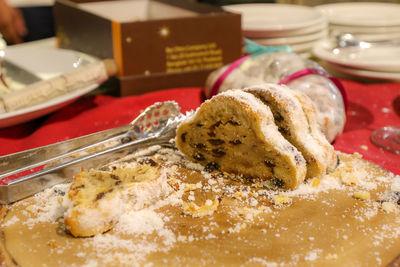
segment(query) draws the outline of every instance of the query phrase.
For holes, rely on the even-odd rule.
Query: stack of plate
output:
[[[313,51],[313,55],[325,62],[325,66],[337,72],[355,77],[384,80],[400,80],[400,5],[388,3],[368,3],[360,2],[358,3],[340,3],[317,6],[316,9],[326,16],[329,22],[329,27],[331,38],[321,41],[314,46]],[[364,43],[359,46],[355,46],[339,47],[335,37],[339,34],[348,34],[349,32],[356,39]],[[397,39],[399,40],[397,44],[383,44],[382,40],[392,41]]]
[[[400,38],[400,4],[363,2],[359,2],[357,3],[338,3],[322,5],[316,7],[317,10],[327,17],[329,24],[329,29],[331,36],[340,33],[350,33],[358,36],[367,41],[385,40],[395,38]]]
[[[266,46],[273,46],[290,45],[293,51],[307,57],[311,55],[311,51],[314,44],[327,36],[327,24],[325,16],[313,8],[304,6],[279,4],[271,4],[266,3],[262,4],[245,4],[229,5],[222,7],[227,11],[242,14],[242,28],[244,37],[248,38],[257,43]]]

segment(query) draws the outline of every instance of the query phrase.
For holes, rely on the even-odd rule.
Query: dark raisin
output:
[[[222,157],[226,155],[226,152],[222,151],[224,150],[218,149],[213,149],[212,152],[215,157]]]
[[[280,132],[285,135],[289,134],[288,130],[285,128],[281,126],[278,127],[279,132]]]
[[[197,127],[202,127],[204,125],[202,123],[198,122],[196,124]]]
[[[213,137],[215,137],[216,136],[215,132],[208,132],[208,136]]]
[[[285,183],[282,179],[276,178],[273,179],[273,183],[276,187],[280,187],[280,188],[284,186]]]
[[[63,196],[65,195],[65,192],[59,189],[54,189],[54,193],[55,191],[56,195]]]
[[[76,187],[72,188],[75,189],[85,188],[85,185],[83,184],[81,185],[80,185]]]
[[[193,146],[196,146],[194,147],[198,149],[202,149],[206,148],[206,145],[202,143],[198,143]]]
[[[149,165],[153,167],[159,166],[157,165],[159,164],[152,159],[150,158],[146,158],[141,160],[138,163],[142,165],[145,164]]]
[[[209,129],[211,132],[214,132],[215,128],[216,128],[222,124],[222,122],[220,121],[218,121],[212,125],[211,126]]]
[[[108,193],[112,192],[113,190],[113,188],[110,189],[106,191],[102,192],[101,192],[96,195],[96,200],[98,200],[102,198]]]
[[[215,146],[221,145],[225,143],[224,140],[220,139],[208,139],[208,142]]]
[[[337,155],[336,157],[337,157],[336,167],[338,167],[340,164],[340,159]]]
[[[295,158],[294,156],[297,165],[305,161],[303,159],[301,156],[302,155],[297,154],[296,156],[295,154]]]
[[[210,129],[213,130],[222,124],[222,122],[221,121],[217,121],[215,124],[211,125]]]
[[[104,197],[106,193],[105,192],[101,192],[96,195],[96,200],[99,200]]]
[[[186,142],[186,138],[187,132],[186,132],[182,134],[181,133],[181,138],[182,142]]]
[[[264,160],[264,164],[268,167],[272,169],[272,167],[273,169],[276,165],[269,160]]]
[[[110,177],[111,178],[115,180],[120,180],[120,177],[116,176],[118,175],[111,174]]]
[[[121,138],[121,143],[124,144],[129,142],[132,141],[132,138],[128,136],[124,136],[126,137]]]
[[[243,143],[238,139],[233,140],[230,141],[228,142],[234,145],[238,145]]]
[[[116,181],[115,184],[116,186],[122,183],[122,181],[120,180]]]
[[[210,162],[205,166],[204,171],[205,171],[210,173],[214,171],[214,170],[218,170],[219,169],[219,165],[215,162]]]
[[[228,124],[230,124],[236,126],[240,126],[240,123],[232,120],[228,120],[227,123]]]
[[[278,122],[282,122],[284,119],[282,115],[278,112],[275,114],[274,115],[274,120]]]
[[[194,159],[198,161],[202,161],[206,159],[205,158],[201,153],[195,153],[193,156]]]

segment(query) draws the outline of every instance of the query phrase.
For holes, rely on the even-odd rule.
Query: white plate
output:
[[[265,45],[286,45],[286,44],[290,45],[294,44],[307,42],[314,41],[327,37],[327,31],[323,30],[325,31],[320,31],[315,33],[296,36],[292,36],[276,38],[268,38],[252,39],[255,41],[261,43]]]
[[[347,26],[341,25],[331,24],[330,23],[329,28],[331,31],[335,31],[348,33],[373,34],[396,34],[400,33],[400,26],[392,26],[384,27],[386,26],[378,27],[380,26],[374,27],[370,26],[364,27],[366,26]]]
[[[400,72],[383,72],[368,70],[357,69],[344,67],[339,65],[328,63],[327,62],[326,66],[340,72],[348,75],[357,77],[364,78],[379,80],[396,81],[400,81]]]
[[[26,43],[19,45],[11,46],[6,49],[6,59],[16,64],[22,66],[27,70],[30,71],[43,79],[47,79],[72,70],[78,66],[97,61],[97,58],[78,52],[69,50],[57,49],[53,47],[48,47],[47,43],[37,45],[33,42],[32,44]],[[98,85],[92,85],[64,95],[57,97],[45,102],[33,106],[10,112],[0,114],[0,128],[12,126],[31,120],[50,113],[72,102],[81,96],[95,89]]]
[[[298,53],[307,52],[311,52],[314,46],[318,41],[310,41],[312,42],[307,42],[295,44],[290,45],[291,49],[292,47],[293,52]]]
[[[351,47],[336,49],[334,44],[328,40],[324,40],[315,44],[313,48],[313,54],[317,57],[328,62],[354,68],[376,71],[400,72],[400,46],[394,47],[385,46],[377,47],[379,46],[364,49],[355,47]]]
[[[290,45],[291,48],[293,52],[298,53],[307,52],[311,52],[312,49],[316,42],[314,41],[310,41],[312,42],[307,42],[295,44]],[[272,46],[268,44],[263,44],[265,43],[258,41],[260,40],[253,39],[251,40],[261,45],[266,46]]]
[[[79,97],[95,89],[98,85],[92,85],[87,87],[52,99],[46,102],[33,106],[25,108],[11,112],[5,113],[0,114],[0,128],[8,127],[12,126],[32,120],[48,114],[61,108],[69,104],[75,100]]]
[[[279,37],[283,37],[299,35],[314,33],[320,31],[322,31],[328,29],[328,26],[326,22],[298,29],[279,31],[273,31],[263,30],[265,31],[257,30],[250,30],[242,29],[243,34],[245,37],[254,38],[262,38]]]
[[[95,62],[97,59],[91,56],[71,50],[52,48],[45,48],[24,46],[20,45],[21,46],[10,46],[5,49],[5,58],[17,65],[21,66],[25,69],[35,74],[43,79],[51,78],[88,63]]]
[[[325,22],[326,20],[322,14],[310,7],[294,5],[276,4],[270,4],[266,3],[264,4],[242,4],[222,6],[227,11],[242,14],[242,29],[246,31],[271,32],[277,32],[275,31],[283,32],[292,30],[296,30],[316,25]]]
[[[337,3],[321,5],[315,8],[327,17],[329,22],[335,24],[342,25],[365,26],[369,26],[373,27],[380,26],[400,26],[400,4],[369,2],[360,2],[358,3]]]

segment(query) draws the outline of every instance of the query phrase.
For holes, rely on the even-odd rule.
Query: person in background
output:
[[[27,35],[27,30],[24,19],[20,10],[11,6],[4,0],[0,0],[0,32],[6,41],[11,44],[15,44],[23,42],[23,38]]]
[[[17,44],[22,42],[33,41],[54,36],[54,24],[52,0],[9,0],[10,2],[6,0],[0,0],[0,32],[8,44]]]

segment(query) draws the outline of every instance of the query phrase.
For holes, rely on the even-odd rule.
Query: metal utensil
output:
[[[7,46],[5,41],[0,34],[0,80],[4,86],[8,88],[8,84],[6,82],[4,78],[4,74],[6,73],[8,77],[17,82],[27,85],[43,80],[35,74],[29,71],[18,65],[17,65],[6,59],[6,54],[5,50]]]
[[[58,183],[68,182],[72,176],[81,170],[82,166],[86,169],[95,168],[118,159],[131,153],[138,148],[159,144],[165,144],[175,136],[176,126],[187,116],[181,115],[179,105],[171,100],[166,102],[156,103],[146,109],[134,120],[128,125],[113,129],[74,139],[1,157],[0,160],[0,204],[8,204],[32,195]],[[14,177],[22,174],[22,177]],[[93,154],[87,151],[94,151]],[[114,143],[115,145],[106,146]]]
[[[4,70],[5,70],[8,77],[17,82],[27,85],[43,80],[35,74],[13,63],[5,58],[4,58],[2,63],[3,65]]]
[[[335,36],[337,46],[340,48],[350,47],[369,48],[373,46],[400,46],[400,39],[382,40],[370,41],[366,41],[358,39],[356,36],[350,33],[340,33]]]

